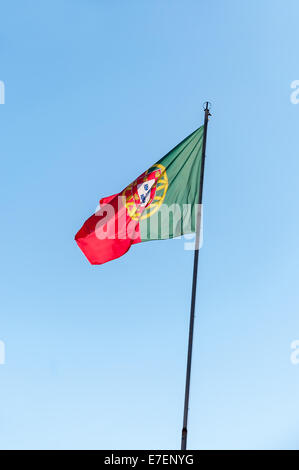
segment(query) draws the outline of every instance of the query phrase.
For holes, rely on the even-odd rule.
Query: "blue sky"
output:
[[[6,343],[6,364],[0,366],[0,448],[5,449],[176,449],[180,446],[193,256],[180,239],[135,245],[126,256],[102,266],[90,267],[72,239],[84,220],[93,212],[100,198],[118,192],[203,122],[202,103],[208,98],[213,104],[208,140],[204,195],[204,243],[200,255],[188,446],[193,449],[299,449],[299,367],[290,363],[291,341],[299,339],[298,156],[298,131],[299,107],[290,103],[291,81],[298,79],[298,2],[270,0],[164,1],[103,1],[87,0],[17,1],[1,2],[0,53],[0,78],[5,84],[5,104],[0,106],[1,148],[1,298],[0,339]]]

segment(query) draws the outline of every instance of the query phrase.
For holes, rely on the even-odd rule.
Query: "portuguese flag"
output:
[[[99,208],[83,225],[75,237],[76,242],[91,264],[101,264],[119,257],[126,253],[130,248],[132,244],[153,240],[172,238],[196,231],[196,219],[198,211],[199,186],[202,158],[203,126],[196,130],[156,163],[143,173],[120,193],[101,199]]]

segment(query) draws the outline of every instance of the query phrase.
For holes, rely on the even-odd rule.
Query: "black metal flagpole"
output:
[[[193,338],[196,297],[197,279],[198,265],[198,259],[200,239],[202,204],[203,187],[204,177],[205,158],[207,134],[208,122],[210,114],[210,103],[206,101],[204,110],[205,114],[203,137],[201,170],[200,174],[199,189],[199,211],[197,215],[196,236],[194,256],[193,275],[191,305],[190,314],[189,333],[188,350],[187,361],[186,380],[185,391],[184,412],[181,445],[181,450],[186,450],[187,446],[187,430],[188,416],[189,402],[190,384],[191,370],[192,356]]]

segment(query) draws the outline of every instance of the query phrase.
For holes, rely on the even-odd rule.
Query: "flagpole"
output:
[[[201,220],[202,208],[203,185],[204,179],[205,155],[206,149],[207,131],[210,112],[210,103],[206,101],[204,110],[205,114],[203,137],[201,171],[200,170],[199,193],[199,198],[198,202],[199,206],[199,211],[197,215],[196,234],[194,257],[193,271],[192,292],[191,299],[190,318],[189,329],[188,352],[187,359],[186,380],[185,391],[184,410],[183,425],[181,443],[181,450],[186,450],[187,446],[187,430],[188,416],[189,402],[190,386],[191,368],[192,358],[193,338],[195,311],[197,280],[198,266],[198,258],[200,239]]]

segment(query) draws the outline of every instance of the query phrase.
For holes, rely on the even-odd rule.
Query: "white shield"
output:
[[[155,183],[155,179],[152,179],[138,185],[137,188],[138,193],[140,200],[140,205],[143,207],[145,207],[148,203],[150,199],[151,193],[151,189],[152,187]]]

